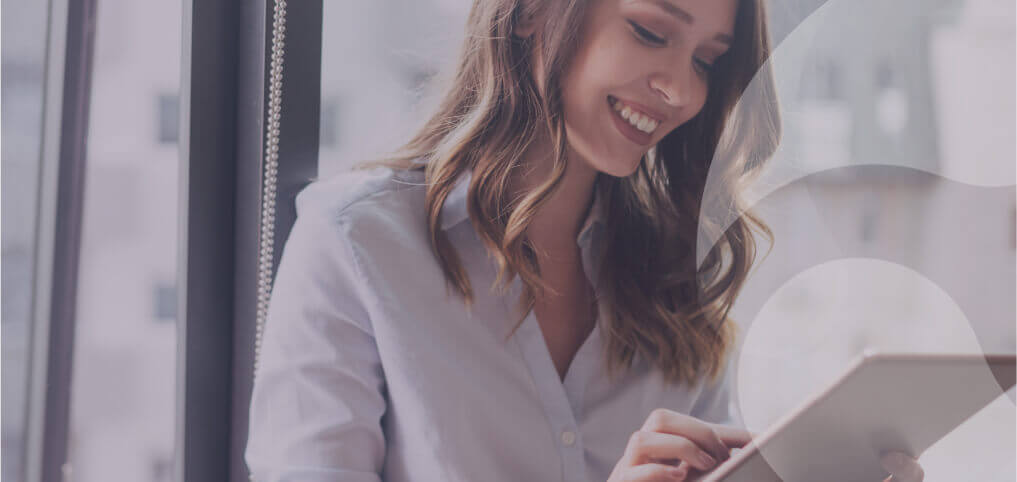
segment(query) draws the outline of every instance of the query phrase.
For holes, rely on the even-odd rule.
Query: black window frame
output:
[[[267,69],[271,52],[273,15],[285,14],[285,81],[282,86],[276,207],[273,225],[277,247],[273,254],[273,274],[281,256],[281,249],[295,219],[295,195],[317,175],[320,103],[322,0],[289,4],[283,1],[185,0],[184,39],[181,98],[181,179],[187,184],[181,198],[180,311],[178,346],[178,384],[176,481],[249,481],[244,457],[251,390],[253,380],[258,268],[267,109],[270,81]]]

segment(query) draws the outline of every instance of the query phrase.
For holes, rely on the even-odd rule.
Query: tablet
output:
[[[715,469],[697,479],[702,482],[812,482],[819,480],[881,481],[888,475],[880,464],[881,455],[890,451],[900,451],[916,457],[967,419],[1014,386],[1017,357],[1010,355],[969,355],[865,353],[832,384],[755,438],[751,443]]]

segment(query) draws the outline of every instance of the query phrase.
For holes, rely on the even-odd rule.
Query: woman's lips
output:
[[[641,146],[648,146],[652,140],[652,135],[639,130],[622,117],[619,112],[614,109],[612,102],[612,98],[608,97],[606,102],[612,119],[616,127],[620,133],[632,142]]]

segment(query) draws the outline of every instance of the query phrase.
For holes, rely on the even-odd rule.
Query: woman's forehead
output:
[[[729,34],[733,28],[738,2],[737,0],[616,0],[624,7],[642,8],[651,11],[655,11],[680,23]]]

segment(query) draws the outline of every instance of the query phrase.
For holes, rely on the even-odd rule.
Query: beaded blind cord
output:
[[[263,332],[271,293],[274,250],[274,235],[277,186],[281,109],[283,55],[284,51],[286,0],[275,1],[273,10],[272,35],[268,81],[269,91],[266,113],[266,138],[264,150],[264,170],[262,178],[262,196],[260,216],[260,236],[257,281],[257,303],[252,377],[257,380]],[[254,475],[248,472],[249,481],[254,482]]]
[[[275,1],[273,13],[270,65],[268,78],[269,86],[266,135],[260,221],[260,240],[258,266],[257,299],[253,377],[257,379],[263,331],[267,315],[272,285],[274,249],[274,237],[278,168],[278,159],[280,132],[283,56],[284,52],[286,0]]]

